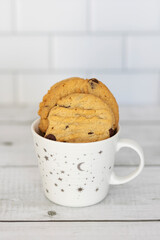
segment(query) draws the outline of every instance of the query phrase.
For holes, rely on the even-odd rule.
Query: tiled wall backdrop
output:
[[[94,77],[98,78],[108,85],[121,105],[153,105],[160,104],[160,0],[0,0],[0,104],[37,104],[49,87],[57,81],[71,76]]]

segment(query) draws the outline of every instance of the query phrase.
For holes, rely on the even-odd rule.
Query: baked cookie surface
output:
[[[105,102],[111,109],[114,115],[115,121],[113,128],[116,129],[119,121],[119,114],[118,105],[113,95],[109,90],[103,83],[98,80],[94,78],[90,79],[84,79],[76,77],[74,77],[59,82],[52,86],[50,90],[48,92],[43,98],[43,100],[40,104],[39,112],[38,112],[41,118],[39,126],[40,130],[45,133],[47,131],[48,127],[48,117],[51,110],[56,105],[59,100],[71,94],[76,93],[80,93],[91,94],[98,97],[99,98]]]
[[[52,108],[49,114],[48,119],[49,125],[45,135],[46,138],[63,142],[92,142],[105,139],[111,137],[111,132],[114,128],[115,124],[115,119],[114,114],[111,108],[102,100],[94,95],[90,94],[78,93],[73,93],[61,99],[57,102],[56,106]]]

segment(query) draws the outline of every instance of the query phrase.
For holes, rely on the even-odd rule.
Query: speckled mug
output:
[[[34,142],[36,152],[45,195],[48,199],[57,204],[65,206],[76,207],[82,207],[92,205],[97,203],[104,199],[108,193],[109,185],[122,184],[127,182],[133,179],[142,171],[144,164],[143,152],[140,146],[135,142],[131,140],[125,139],[118,140],[120,129],[118,131],[114,136],[108,139],[100,141],[88,143],[68,143],[53,141],[40,136],[38,128],[39,119],[33,122],[32,127],[31,126]],[[113,170],[116,151],[119,151],[123,147],[129,147],[135,150],[138,154],[140,158],[140,162],[138,167],[134,172],[127,176],[121,177],[116,176]]]

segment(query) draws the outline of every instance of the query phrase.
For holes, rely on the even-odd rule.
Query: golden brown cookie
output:
[[[60,99],[69,95],[73,93],[79,93],[92,94],[102,99],[112,110],[114,114],[115,120],[114,130],[115,128],[116,130],[119,120],[119,114],[118,105],[114,97],[107,87],[101,82],[98,80],[94,78],[90,79],[84,79],[76,77],[74,77],[59,82],[52,86],[50,90],[48,92],[43,98],[43,100],[40,104],[39,112],[38,112],[41,118],[39,126],[40,130],[45,133],[48,127],[48,119],[47,119],[51,109],[55,106]]]
[[[115,123],[115,118],[113,113],[111,109],[104,101],[97,97],[91,94],[78,93],[74,93],[67,96],[61,99],[57,102],[57,106],[53,107],[50,112],[48,117],[49,125],[45,137],[54,140],[65,142],[91,142],[101,140],[108,138],[111,134],[113,130]]]

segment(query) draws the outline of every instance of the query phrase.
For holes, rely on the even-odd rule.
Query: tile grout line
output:
[[[126,66],[127,60],[127,44],[126,46],[127,37],[126,36],[122,36],[122,69],[123,71],[127,71],[128,70]]]
[[[19,87],[18,74],[16,73],[12,73],[13,85],[13,102],[16,106],[19,102]]]
[[[61,36],[92,36],[96,37],[119,36],[131,36],[135,37],[142,36],[160,36],[160,31],[154,32],[156,31],[135,31],[131,32],[123,31],[85,31],[70,31],[66,32],[60,31],[45,31],[47,32],[41,31],[37,32],[31,31],[25,32],[21,31],[15,31],[14,34],[18,36],[45,36],[47,37],[49,35],[54,36],[52,35]],[[14,23],[13,25],[15,29],[17,28],[16,24],[16,20],[15,15],[16,17],[15,11],[16,13],[16,8],[13,3],[15,2],[12,3],[13,7],[12,6],[13,11],[12,16],[13,14]],[[0,31],[0,36],[10,36],[14,33],[11,31],[11,32]],[[88,21],[88,27],[86,28],[89,28],[90,24]],[[16,0],[12,0],[14,1]]]
[[[11,36],[12,34],[15,35],[16,33],[17,28],[16,19],[17,12],[16,9],[17,11],[16,6],[16,0],[11,0],[11,28],[12,26]]]
[[[157,88],[158,94],[158,104],[160,104],[160,72],[159,70],[158,77],[158,90]]]
[[[49,71],[52,70],[52,36],[50,35],[48,35],[48,65]]]
[[[91,4],[90,0],[87,0],[86,3],[86,29],[89,36],[91,32]]]
[[[160,70],[160,69],[126,69],[128,68],[122,69],[113,68],[103,69],[82,69],[70,69],[72,68],[66,69],[56,69],[56,70],[52,68],[50,69],[38,69],[40,70],[34,69],[21,69],[17,70],[9,69],[0,69],[0,74],[15,74],[13,73],[22,74],[49,74],[47,73],[63,74],[69,72],[70,74],[71,70],[73,73],[86,73],[87,70],[87,73],[91,73],[96,71],[98,75],[98,73],[111,74],[159,74]],[[53,46],[52,47],[53,49]],[[53,59],[52,60],[53,62]]]

